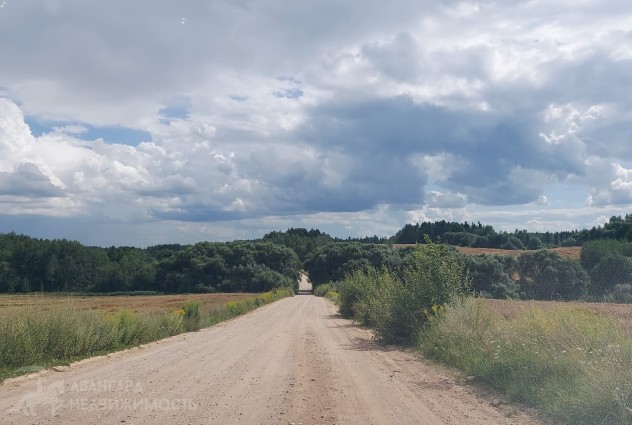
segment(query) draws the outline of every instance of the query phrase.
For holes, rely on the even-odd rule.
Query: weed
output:
[[[182,309],[184,312],[184,327],[187,332],[196,330],[200,329],[200,323],[201,315],[200,311],[201,303],[200,301],[190,301],[185,303]]]
[[[284,297],[295,295],[291,289],[277,289],[273,291],[238,301],[230,302],[215,308],[207,315],[200,313],[200,302],[187,302],[182,309],[170,312],[138,313],[125,309],[112,313],[78,308],[70,302],[43,309],[35,305],[29,305],[15,309],[0,311],[0,381],[4,378],[54,364],[66,363],[77,359],[141,344],[214,324]]]
[[[534,308],[513,319],[504,319],[479,299],[468,299],[447,307],[445,312],[420,334],[420,348],[425,355],[457,367],[505,392],[511,400],[525,402],[540,409],[544,414],[560,422],[571,424],[629,424],[632,405],[632,340],[624,336],[619,326],[611,319],[584,309],[563,307],[547,311]]]

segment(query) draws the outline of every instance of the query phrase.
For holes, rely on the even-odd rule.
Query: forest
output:
[[[160,245],[143,249],[131,247],[113,247],[107,248],[87,247],[77,242],[65,240],[42,240],[11,233],[0,235],[0,292],[62,291],[69,292],[112,293],[141,292],[181,293],[200,292],[265,292],[278,287],[295,287],[301,264],[298,257],[294,251],[282,245],[263,242],[231,242],[227,243],[203,242],[192,245]]]
[[[586,230],[538,233],[517,230],[511,233],[495,231],[492,226],[477,223],[429,222],[405,226],[391,238],[337,239],[319,230],[298,228],[271,232],[256,240],[228,242],[202,242],[191,245],[158,245],[145,248],[129,247],[87,247],[75,241],[38,239],[13,233],[0,234],[0,293],[22,292],[157,293],[264,292],[279,287],[295,286],[300,270],[306,270],[315,285],[339,281],[356,271],[371,268],[398,270],[412,252],[412,248],[394,248],[394,244],[439,242],[448,245],[447,252],[466,269],[472,292],[491,298],[558,300],[581,299],[632,302],[632,214],[621,217],[613,217],[605,225]],[[450,245],[524,250],[519,257],[461,254]],[[557,253],[540,249],[579,244],[583,247],[580,261],[562,258]]]
[[[499,232],[489,225],[484,225],[479,222],[475,223],[461,223],[441,221],[412,224],[407,224],[391,238],[388,242],[399,244],[423,243],[426,235],[434,242],[441,241],[451,245],[517,250],[526,249],[531,250],[545,248],[567,246],[581,246],[586,242],[603,239],[632,241],[632,214],[628,214],[623,217],[619,216],[612,216],[604,226],[596,226],[589,229],[554,232],[529,232],[525,230],[515,230],[511,232]]]

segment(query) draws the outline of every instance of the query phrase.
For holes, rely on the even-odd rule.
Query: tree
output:
[[[389,246],[385,245],[362,244],[357,242],[339,242],[319,247],[310,254],[304,264],[304,268],[308,273],[312,282],[316,285],[329,282],[342,280],[347,275],[359,270],[365,269],[369,266],[380,268],[385,267],[392,270],[398,267],[402,260],[400,251]]]
[[[483,255],[474,256],[466,255],[460,255],[459,261],[462,266],[467,272],[471,280],[472,290],[476,293],[488,297],[504,299],[505,298],[520,298],[520,286],[512,279],[511,274],[513,267],[513,259],[510,257],[505,257],[512,261],[506,263],[501,256]]]
[[[563,299],[567,300],[576,299],[585,293],[589,285],[589,277],[586,271],[576,261],[565,259],[555,252],[544,250],[522,254],[518,260],[518,271],[520,275],[519,283],[527,298],[546,300]]]
[[[616,285],[632,283],[632,258],[626,257],[619,253],[608,253],[600,259],[591,271],[592,282],[591,293],[598,295],[602,295],[612,290]]]

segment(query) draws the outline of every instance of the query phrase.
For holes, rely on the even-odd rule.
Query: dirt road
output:
[[[69,367],[8,381],[0,385],[0,423],[7,424],[284,424],[531,424],[538,423],[510,406],[491,407],[493,394],[483,395],[472,386],[457,383],[461,379],[422,362],[411,353],[382,347],[374,343],[369,332],[336,315],[335,307],[327,300],[309,295],[299,295],[272,304],[239,318],[211,328],[171,338],[136,349],[84,361]]]

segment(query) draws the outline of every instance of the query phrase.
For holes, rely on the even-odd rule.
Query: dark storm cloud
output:
[[[446,188],[466,194],[470,201],[482,204],[495,205],[528,203],[537,199],[545,182],[541,180],[515,177],[523,170],[539,171],[563,177],[569,174],[584,174],[584,165],[574,152],[568,152],[566,146],[545,143],[538,135],[538,122],[527,117],[517,117],[482,111],[460,111],[436,106],[415,104],[408,96],[344,105],[339,104],[322,106],[311,113],[308,125],[301,130],[303,136],[315,145],[342,152],[352,160],[355,173],[353,181],[363,181],[374,188],[374,197],[383,194],[394,203],[419,202],[419,189],[426,183],[422,173],[415,171],[411,161],[414,156],[448,154],[461,159],[459,168],[452,171],[442,182]],[[383,173],[384,184],[375,184],[376,171]]]

